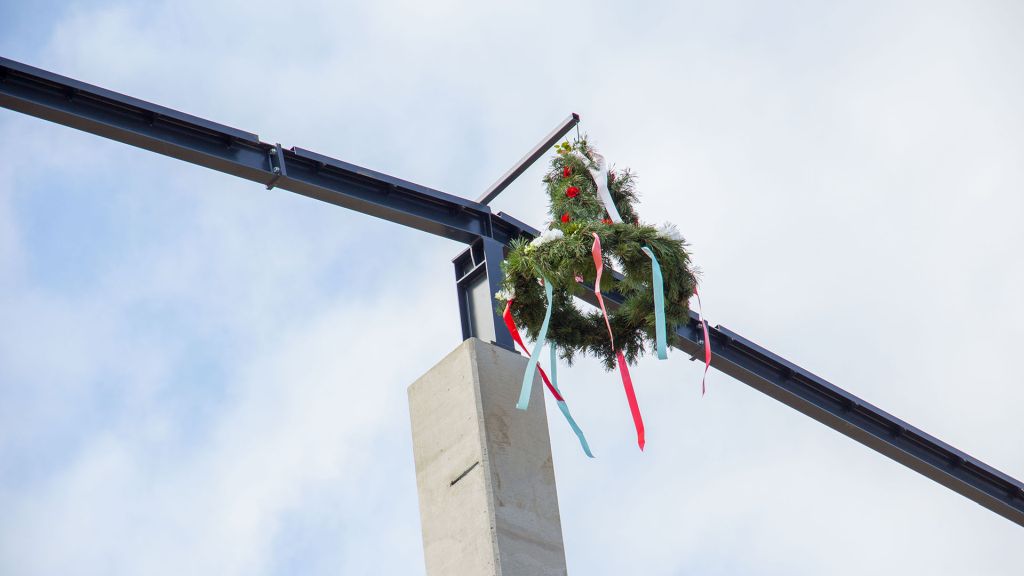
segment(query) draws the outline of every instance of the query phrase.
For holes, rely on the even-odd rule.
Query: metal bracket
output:
[[[272,176],[266,186],[267,191],[273,189],[280,178],[287,175],[285,164],[283,151],[281,145],[278,143],[267,151],[269,168]]]
[[[504,258],[504,245],[492,238],[480,237],[472,245],[453,260],[462,330],[464,340],[473,336],[513,351],[515,350],[513,341],[496,309],[495,293],[501,289],[503,274],[501,264]]]

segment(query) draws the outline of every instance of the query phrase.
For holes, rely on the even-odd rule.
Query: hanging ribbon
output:
[[[630,375],[628,368],[628,364],[625,359],[621,350],[616,350],[616,355],[619,369],[632,418],[636,429],[638,446],[642,451],[645,446],[645,429]]]
[[[517,327],[514,322],[511,311],[512,300],[508,300],[503,315],[503,320],[513,339],[523,350],[525,354],[529,357],[530,353],[526,345],[523,341]],[[562,401],[563,399],[559,392],[551,383],[543,369],[538,366],[538,369],[541,374],[542,379],[552,396],[558,401]]]
[[[606,310],[601,291],[600,286],[603,269],[603,260],[601,246],[599,236],[593,232],[594,241],[592,248],[592,255],[594,262],[596,271],[596,275],[594,287],[595,294],[598,301],[604,317],[611,341],[614,350],[614,337],[610,325],[609,317]]]
[[[545,278],[543,282],[545,291],[546,303],[546,307],[545,316],[537,336],[532,354],[530,354],[528,364],[523,379],[520,396],[516,408],[525,411],[528,407],[534,378],[537,366],[538,356],[544,346],[551,316],[553,291],[550,283]]]
[[[616,223],[622,223],[623,221],[614,203],[607,184],[608,176],[607,166],[603,157],[595,152],[591,151],[591,155],[594,159],[595,168],[590,167],[591,162],[580,152],[576,151],[575,154],[584,164],[594,179],[596,184],[598,197],[602,203],[611,220]]]
[[[703,331],[704,348],[705,356],[705,368],[702,380],[702,397],[706,392],[706,376],[710,367],[711,359],[711,348],[707,323],[703,316],[702,309],[702,305],[697,287],[695,285],[694,294],[698,300],[698,319],[700,320]]]
[[[667,335],[664,306],[664,299],[663,278],[660,266],[652,250],[645,245],[642,249],[652,262],[652,285],[655,308],[656,336],[656,347],[658,359],[667,359]],[[608,173],[605,159],[599,154],[592,152],[595,167],[591,168],[590,163],[582,153],[576,152],[577,157],[581,159],[595,181],[598,196],[610,218],[615,223],[624,223],[615,205],[608,187]]]
[[[555,347],[551,346],[551,377],[550,381],[542,367],[538,366],[537,368],[545,385],[556,401],[559,409],[578,438],[583,450],[588,457],[594,458],[584,434],[573,418],[557,386],[557,363]],[[513,339],[523,350],[525,354],[530,355],[528,350],[515,324],[511,311],[512,300],[508,300],[503,315],[503,320]]]
[[[659,263],[650,247],[644,246],[641,250],[651,259],[652,269],[652,283],[655,317],[655,324],[657,357],[662,360],[667,359],[667,332],[666,325],[663,280],[662,272]]]
[[[556,404],[566,420],[578,438],[584,452],[589,458],[594,458],[584,434],[572,416],[564,399],[559,399]],[[551,385],[558,396],[560,396],[560,392],[557,384],[557,356],[555,346],[550,346],[550,357]],[[542,379],[545,373],[541,370]]]
[[[635,393],[632,383],[627,364],[621,351],[615,348],[614,337],[600,287],[601,278],[603,270],[603,260],[600,239],[597,234],[593,232],[594,242],[592,248],[592,254],[596,270],[595,287],[595,292],[607,326],[612,348],[616,353],[616,357],[625,392],[632,416],[637,435],[638,445],[643,451],[645,443],[645,430]]]

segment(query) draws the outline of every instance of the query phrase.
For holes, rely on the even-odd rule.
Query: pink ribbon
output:
[[[697,287],[695,285],[694,294],[698,300],[698,317],[701,323],[703,331],[704,348],[705,354],[705,368],[702,380],[702,397],[706,392],[706,376],[710,367],[711,359],[711,351],[708,328],[706,320],[703,317],[701,301]]]
[[[594,242],[592,248],[592,254],[596,270],[596,276],[594,290],[606,323],[610,338],[612,348],[616,355],[617,362],[636,431],[639,449],[643,450],[645,445],[645,429],[627,364],[621,351],[616,349],[608,315],[601,292],[600,285],[603,269],[603,262],[602,251],[599,236],[593,232]]]

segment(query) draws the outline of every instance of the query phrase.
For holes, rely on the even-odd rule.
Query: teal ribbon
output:
[[[655,324],[657,356],[662,360],[667,359],[667,335],[664,296],[664,285],[662,272],[659,264],[652,250],[647,245],[641,248],[647,256],[651,259],[652,267],[652,280],[655,314]]]
[[[561,394],[560,390],[558,389],[557,378],[557,358],[556,347],[552,345],[553,346],[549,346],[549,352],[550,354],[549,359],[550,363],[551,383],[553,388]]]
[[[584,434],[572,416],[565,401],[558,399],[557,404],[559,409],[578,438],[582,448],[586,455],[590,458],[594,458]],[[553,388],[561,395],[557,382],[557,356],[555,346],[550,346],[550,363],[551,383]]]
[[[534,381],[539,354],[543,349],[545,342],[552,311],[552,306],[553,290],[551,284],[545,279],[543,279],[546,299],[546,312],[524,375],[519,399],[516,408],[520,410],[526,410],[528,407]]]

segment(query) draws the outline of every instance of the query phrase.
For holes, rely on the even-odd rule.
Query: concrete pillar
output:
[[[543,403],[543,385],[537,377],[528,411],[517,411],[515,405],[527,358],[471,337],[410,386],[408,391],[427,576],[509,576],[566,575],[566,568],[546,415]]]

